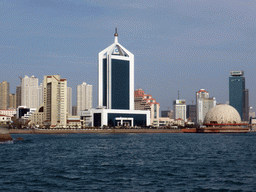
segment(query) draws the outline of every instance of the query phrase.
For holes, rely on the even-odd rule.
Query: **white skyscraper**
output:
[[[209,98],[209,92],[205,91],[205,89],[201,89],[197,92],[196,93],[196,97],[197,115],[197,122],[198,124],[202,124],[206,115],[209,110],[215,106],[216,106],[216,101],[215,97]]]
[[[92,108],[92,85],[86,84],[88,83],[83,82],[82,84],[77,86],[77,115],[80,115],[80,112],[84,110],[87,110]]]
[[[173,103],[173,109],[174,115],[174,119],[179,119],[179,118],[185,121],[186,121],[186,101],[184,100],[175,100]]]
[[[60,75],[54,75],[50,76],[44,76],[44,80],[43,84],[44,88],[44,109],[45,125],[48,126],[55,127],[57,126],[62,127],[66,127],[67,121],[67,83],[66,79],[62,79],[61,80]]]
[[[107,126],[111,127],[118,126],[141,126],[141,127],[150,125],[150,111],[140,110],[134,110],[134,55],[121,45],[118,41],[118,34],[116,29],[114,36],[114,43],[109,46],[102,51],[98,55],[98,106],[96,109],[92,109],[88,111],[81,111],[81,117],[83,117],[88,125],[98,127]],[[78,101],[77,108],[80,106]]]
[[[38,108],[40,104],[39,103],[39,95],[38,82],[38,78],[37,78],[32,75],[31,77],[25,76],[26,77],[22,78],[21,85],[21,104],[22,106],[26,106],[28,108]]]
[[[72,115],[72,88],[71,87],[67,87],[67,111],[69,115]]]
[[[114,35],[114,43],[102,51],[98,55],[98,68],[99,66],[98,75],[98,103],[99,107],[103,107],[103,106],[107,109],[113,109],[134,110],[134,55],[121,45],[118,41],[117,29]]]

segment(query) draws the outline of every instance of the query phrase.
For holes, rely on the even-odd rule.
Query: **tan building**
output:
[[[159,113],[160,105],[151,95],[145,94],[143,90],[142,89],[138,89],[134,91],[134,109],[137,110],[149,110],[150,112],[150,125],[155,126],[159,126]]]
[[[67,87],[67,111],[69,115],[72,115],[72,88],[71,87]]]
[[[21,86],[17,86],[16,89],[16,107],[17,109],[20,105],[21,107]]]
[[[0,83],[0,109],[8,109],[9,107],[9,83],[6,81],[2,81],[4,82]]]
[[[45,121],[44,114],[44,106],[42,105],[27,119],[29,120],[29,124],[28,124],[29,126],[42,127],[44,126],[44,119]]]
[[[9,107],[10,108],[16,109],[17,108],[16,103],[16,94],[9,94],[9,100],[10,104]]]
[[[170,126],[174,124],[174,119],[172,119],[168,117],[160,117],[159,120],[159,126]]]
[[[67,81],[66,79],[62,79],[61,80],[60,75],[54,75],[50,76],[44,76],[44,80],[43,84],[44,88],[44,108],[45,126],[50,127],[66,127],[67,119]]]

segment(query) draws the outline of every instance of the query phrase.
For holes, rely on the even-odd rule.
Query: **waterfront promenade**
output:
[[[93,133],[97,134],[98,133],[107,134],[118,133],[116,134],[131,133],[181,133],[183,132],[179,129],[9,129],[9,133],[12,134],[84,134]]]

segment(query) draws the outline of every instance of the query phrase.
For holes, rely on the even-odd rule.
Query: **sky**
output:
[[[256,77],[255,73],[256,59],[256,0],[149,0],[145,1],[139,0],[34,0],[0,0],[0,82],[7,80],[10,84],[10,92],[15,94],[16,86],[20,84],[20,77],[35,75],[41,83],[44,76],[60,74],[62,78],[67,79],[68,85],[73,91],[73,104],[76,105],[76,86],[84,82],[93,85],[93,107],[97,107],[97,61],[98,53],[113,43],[115,28],[118,27],[119,43],[133,53],[135,58],[135,89],[142,88],[147,94],[151,94],[160,104],[160,110],[172,109],[172,101],[178,98],[178,90],[181,99],[185,99],[187,104],[195,103],[195,93],[201,89],[205,89],[220,103],[226,103],[229,99],[228,79],[232,70],[243,70],[245,74],[246,86],[250,95],[250,106],[256,111],[255,98],[256,100],[255,87]]]

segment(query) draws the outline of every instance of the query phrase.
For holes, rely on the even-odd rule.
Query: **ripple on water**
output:
[[[218,134],[214,135],[192,134],[102,134],[86,134],[82,135],[76,134],[70,135],[22,135],[24,141],[1,143],[0,173],[0,191],[81,191],[85,190],[108,191],[256,191],[255,184],[256,177],[255,173],[256,167],[256,152],[253,147],[255,142],[255,134],[244,134],[232,135]]]

